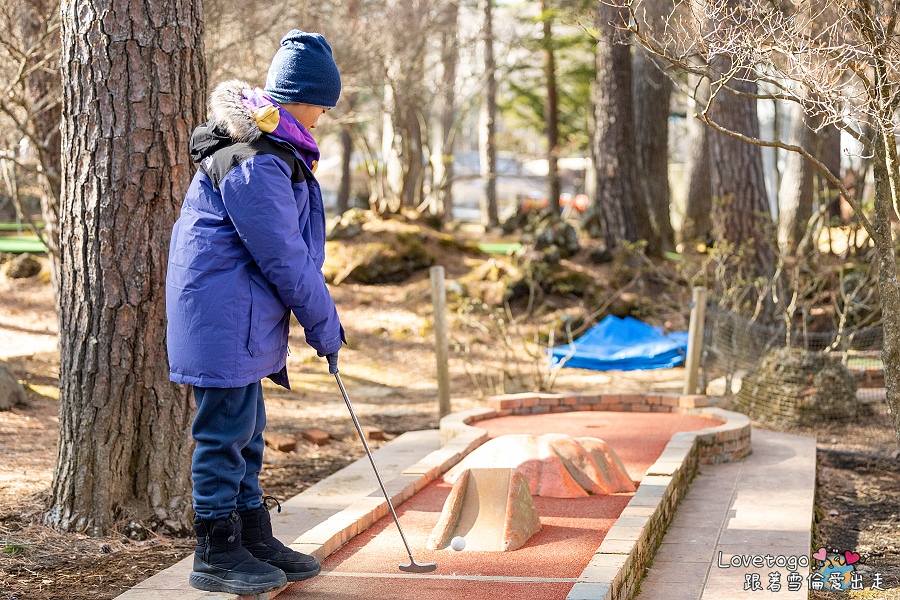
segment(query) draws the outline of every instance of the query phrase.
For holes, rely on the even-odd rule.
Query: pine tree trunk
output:
[[[403,149],[401,157],[403,161],[403,170],[402,205],[411,208],[419,207],[423,200],[423,190],[425,171],[425,166],[423,161],[424,151],[423,131],[421,127],[419,107],[420,103],[417,98],[406,102],[403,110],[404,126],[402,130],[403,140]]]
[[[382,142],[381,193],[376,210],[379,214],[398,211],[401,204],[401,196],[404,176],[401,155],[402,136],[397,123],[397,116],[399,109],[399,102],[395,83],[398,70],[398,66],[393,64],[392,59],[388,59],[387,78],[383,87],[382,130]]]
[[[875,212],[873,218],[875,233],[873,239],[878,259],[878,283],[884,330],[884,343],[882,354],[887,401],[890,408],[896,437],[900,443],[900,281],[897,274],[897,267],[891,222],[893,218],[893,196],[890,183],[891,175],[887,169],[888,155],[894,167],[893,177],[900,178],[896,161],[897,157],[895,145],[892,151],[885,151],[884,136],[877,136],[875,141],[876,155],[873,163],[875,187]],[[895,144],[893,132],[890,132],[890,143]]]
[[[713,130],[694,116],[704,107],[708,99],[709,89],[709,82],[705,79],[697,82],[695,77],[690,88],[696,90],[696,97],[690,101],[693,110],[688,120],[689,151],[686,169],[687,189],[685,215],[680,237],[684,241],[698,241],[709,242],[712,231],[711,215],[713,207],[709,142]]]
[[[639,168],[638,172],[648,204],[650,235],[648,249],[660,252],[674,250],[674,236],[670,215],[670,193],[668,175],[668,121],[672,84],[667,75],[661,71],[645,51],[636,48],[633,55],[633,72],[636,150]]]
[[[620,240],[633,241],[645,239],[649,226],[643,190],[637,179],[637,160],[635,144],[632,93],[632,67],[630,47],[615,40],[616,30],[610,23],[621,24],[625,16],[622,9],[601,2],[596,14],[599,37],[596,53],[597,78],[594,90],[594,130],[592,138],[593,156],[596,168],[597,182],[595,195],[583,218],[583,226],[590,235],[603,238],[608,248],[615,248]]]
[[[820,159],[823,163],[836,178],[841,179],[841,131],[834,125],[828,125],[819,132],[820,148],[819,153]],[[819,201],[826,205],[826,213],[830,219],[836,218],[843,222],[847,219],[850,209],[848,205],[845,210],[846,201],[842,200],[838,190],[831,185],[825,178],[817,173]]]
[[[339,216],[350,208],[350,198],[352,191],[352,158],[354,147],[352,124],[346,122],[341,125],[340,130],[340,180],[336,198],[336,211]],[[356,108],[356,92],[349,92],[344,97],[346,111],[345,115],[353,115]]]
[[[752,250],[754,254],[752,274],[759,276],[770,276],[774,267],[773,226],[765,185],[760,148],[729,135],[714,130],[710,142],[711,176],[713,198],[717,199],[714,222],[716,239]],[[712,120],[727,129],[754,138],[759,138],[759,125],[755,99],[738,96],[724,89],[717,94],[711,109]],[[756,84],[745,80],[750,74],[743,72],[737,74],[728,84],[736,90],[752,94],[756,94]],[[721,72],[728,72],[728,68],[721,68]]]
[[[787,152],[785,170],[782,176],[778,195],[779,203],[778,242],[783,251],[793,252],[804,235],[807,224],[812,215],[814,190],[814,166],[798,152]],[[817,136],[811,127],[816,127],[809,120],[801,106],[797,104],[793,108],[792,122],[789,143],[804,149],[812,155],[816,154]]]
[[[187,389],[169,382],[166,354],[164,292],[169,236],[194,170],[187,151],[191,129],[203,119],[205,99],[202,16],[199,3],[183,0],[137,3],[120,0],[84,0],[62,3],[62,77],[64,92],[61,226],[60,317],[60,438],[48,522],[59,529],[105,533],[117,518],[129,516],[183,531],[190,521],[191,404]]]
[[[27,50],[38,49],[26,66],[29,72],[25,79],[33,138],[39,141],[35,146],[41,168],[41,215],[44,223],[43,236],[50,260],[50,271],[54,289],[58,288],[59,268],[59,214],[61,175],[60,125],[62,108],[60,78],[56,59],[39,69],[37,63],[58,50],[59,36],[46,37],[58,21],[58,16],[52,16],[59,5],[49,0],[31,0],[13,3],[13,8],[16,12],[16,21]],[[58,298],[56,302],[58,313]]]
[[[496,145],[495,140],[497,104],[497,90],[493,41],[493,0],[480,0],[483,17],[482,38],[485,81],[484,96],[480,113],[479,134],[480,171],[483,187],[480,203],[482,224],[487,228],[493,228],[499,226],[496,180]]]
[[[342,214],[349,209],[349,203],[352,185],[352,178],[351,165],[353,149],[353,141],[349,124],[344,124],[341,128],[340,136],[341,150],[341,177],[336,199],[336,210],[337,214]]]
[[[457,68],[459,60],[458,25],[460,7],[458,0],[448,0],[443,9],[441,33],[441,82],[440,107],[434,130],[433,154],[438,158],[433,159],[433,185],[434,211],[444,224],[452,218],[454,164],[454,153],[455,139],[454,126],[456,119],[456,86]]]
[[[545,134],[547,144],[548,178],[548,207],[555,214],[560,214],[559,198],[561,193],[561,188],[558,164],[560,148],[559,139],[558,87],[557,82],[553,32],[553,21],[552,14],[547,12],[546,2],[541,2],[543,35],[544,71],[546,86],[546,95],[544,107]]]

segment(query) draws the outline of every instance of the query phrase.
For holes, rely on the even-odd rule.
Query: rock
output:
[[[552,251],[559,254],[560,258],[569,258],[580,250],[577,233],[573,226],[551,211],[545,210],[532,210],[525,212],[519,211],[515,214],[502,225],[502,231],[508,235],[519,229],[523,232],[521,240],[524,245],[531,245],[538,250],[545,250],[555,247]]]
[[[351,239],[360,235],[363,231],[363,226],[368,220],[376,218],[371,212],[357,208],[353,208],[348,210],[341,215],[335,217],[330,220],[328,226],[329,232],[327,235],[327,240],[344,240]]]
[[[18,405],[23,405],[27,403],[27,397],[24,389],[17,379],[5,365],[0,364],[0,411],[7,411]]]
[[[458,300],[463,298],[466,293],[466,288],[463,284],[456,280],[448,280],[445,284],[446,295],[448,300]]]
[[[549,278],[550,291],[555,294],[568,295],[572,295],[583,298],[587,296],[595,284],[594,279],[587,273],[581,271],[571,270],[565,270],[552,274]]]
[[[17,256],[9,262],[6,268],[6,275],[11,278],[28,278],[37,275],[41,270],[41,263],[31,255],[26,252]]]
[[[434,258],[427,252],[419,235],[409,232],[401,232],[386,237],[383,241],[375,241],[363,244],[345,246],[341,250],[341,265],[336,268],[330,265],[325,277],[332,283],[337,285],[346,280],[354,283],[371,284],[398,283],[406,280],[416,271],[434,265]]]
[[[569,258],[579,251],[580,247],[574,227],[560,219],[551,217],[541,221],[535,229],[535,248],[539,250],[547,250],[554,247],[560,258]]]
[[[735,399],[735,408],[758,420],[795,424],[810,424],[826,420],[845,420],[854,418],[859,415],[862,409],[856,397],[856,385],[853,375],[839,359],[824,353],[805,351],[801,349],[779,348],[766,353],[761,359],[743,378],[740,391]]]
[[[588,256],[589,261],[595,264],[607,264],[613,261],[613,255],[605,246],[601,246],[591,251]]]
[[[624,318],[632,315],[635,311],[639,302],[639,295],[629,292],[625,292],[620,294],[610,302],[608,310],[609,314],[613,315],[619,318]]]

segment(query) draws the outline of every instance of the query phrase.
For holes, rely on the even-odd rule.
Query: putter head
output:
[[[417,563],[416,561],[412,560],[410,564],[400,564],[398,568],[402,571],[414,573],[424,573],[431,572],[437,569],[437,563]]]

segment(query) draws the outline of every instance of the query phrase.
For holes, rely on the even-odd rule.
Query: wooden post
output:
[[[695,394],[697,388],[701,354],[703,343],[703,336],[705,316],[705,308],[707,297],[706,287],[698,286],[693,288],[693,294],[689,327],[689,333],[687,353],[685,365],[686,371],[683,390],[683,394]]]
[[[444,278],[444,268],[440,266],[430,267],[430,274],[434,319],[435,347],[437,366],[437,373],[439,397],[439,413],[441,418],[450,414],[451,410],[448,359],[448,341],[446,315],[446,298]]]

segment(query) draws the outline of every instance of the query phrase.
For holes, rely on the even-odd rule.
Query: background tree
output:
[[[387,11],[391,35],[385,38],[382,126],[383,195],[377,206],[379,212],[396,212],[402,207],[416,208],[422,203],[425,172],[424,154],[426,133],[423,129],[425,107],[430,105],[431,99],[426,97],[424,77],[429,38],[420,32],[432,30],[434,18],[431,0],[417,0],[413,2],[400,2],[389,0]]]
[[[721,131],[714,131],[709,141],[711,186],[714,203],[714,235],[716,240],[747,249],[752,249],[754,268],[749,272],[753,275],[768,276],[773,272],[775,259],[772,240],[774,223],[771,217],[765,183],[761,151],[758,146],[743,143],[740,139]],[[726,55],[714,56],[712,70],[720,74],[715,84],[719,89],[712,96],[706,116],[708,120],[718,123],[723,129],[756,139],[760,137],[756,98],[757,85],[750,70],[736,63]]]
[[[57,528],[98,533],[107,530],[116,519],[126,514],[185,530],[190,516],[191,405],[186,388],[169,383],[165,344],[164,286],[169,235],[194,170],[186,150],[193,127],[203,120],[206,95],[201,4],[178,0],[139,4],[122,0],[80,0],[63,3],[61,72],[63,89],[60,308],[60,446],[47,521]]]
[[[549,209],[556,214],[560,214],[560,205],[559,200],[561,189],[558,164],[560,151],[558,101],[558,93],[554,34],[553,29],[555,18],[555,11],[548,7],[546,0],[540,2],[542,33],[541,45],[544,58],[545,98],[544,115],[548,170],[547,176],[548,202]]]
[[[647,204],[642,187],[637,180],[637,158],[634,133],[634,111],[632,97],[632,69],[631,48],[622,42],[615,25],[623,21],[625,13],[622,8],[601,1],[596,10],[596,84],[594,90],[594,129],[592,137],[592,155],[596,168],[597,181],[595,195],[584,214],[582,225],[591,236],[603,238],[608,248],[616,247],[620,240],[633,241],[649,238]],[[651,252],[659,252],[658,248],[647,248]]]
[[[701,114],[709,99],[709,79],[695,75],[690,75],[688,89],[690,93],[688,100],[690,110],[687,116],[688,124],[688,152],[686,164],[687,193],[684,220],[681,231],[681,239],[685,241],[710,241],[712,230],[711,216],[713,207],[709,149],[709,139],[714,132],[695,115]]]
[[[17,180],[36,179],[40,192],[41,215],[44,225],[42,237],[51,257],[51,275],[55,283],[58,273],[58,237],[60,178],[60,139],[59,128],[61,105],[61,91],[58,66],[59,58],[59,13],[54,3],[47,0],[13,0],[0,7],[0,27],[5,32],[0,38],[0,61],[6,65],[1,74],[0,109],[7,150],[0,152],[0,160],[9,164],[8,175],[11,179],[13,201],[18,205],[17,211],[23,210],[19,202]],[[25,220],[30,220],[31,214],[23,214]]]
[[[589,144],[591,88],[595,78],[594,41],[581,22],[586,3],[581,0],[545,0],[531,5],[539,12],[518,18],[523,26],[524,35],[515,50],[519,56],[518,60],[508,62],[504,72],[501,106],[505,129],[519,132],[523,136],[533,130],[535,142],[522,144],[523,151],[539,153],[547,164],[546,186],[549,211],[560,213],[559,200],[565,173],[559,166],[560,159],[570,156],[583,157],[589,152]],[[574,181],[575,192],[581,192],[581,183]]]
[[[776,6],[766,1],[750,0],[685,1],[678,4],[675,15],[663,27],[654,29],[628,26],[642,45],[685,71],[708,77],[712,83],[709,104],[697,114],[711,127],[738,142],[775,146],[801,154],[834,186],[854,209],[855,215],[873,243],[878,267],[878,286],[884,331],[882,357],[888,401],[896,434],[900,441],[900,292],[891,219],[900,207],[900,167],[896,142],[898,110],[900,103],[900,34],[897,30],[897,14],[892,5],[868,0],[850,3],[823,0],[808,9],[804,4],[786,3]],[[833,174],[827,165],[799,145],[761,139],[756,131],[741,128],[741,123],[713,110],[725,97],[751,101],[759,97],[755,81],[765,81],[777,97],[801,105],[808,119],[817,119],[823,128],[832,124],[857,140],[861,154],[870,157],[875,185],[873,210],[865,212],[859,196]],[[729,57],[724,68],[717,57]],[[737,161],[729,166],[739,170]]]
[[[460,6],[458,0],[445,0],[440,17],[438,34],[440,39],[438,67],[439,73],[438,106],[434,120],[432,149],[432,189],[430,209],[444,223],[452,217],[452,186],[454,175],[454,153],[456,133],[457,110],[457,68],[459,60],[459,18]]]
[[[483,187],[480,202],[482,224],[487,228],[496,227],[499,223],[497,200],[496,120],[497,116],[497,90],[493,19],[493,0],[480,0],[483,18],[481,43],[484,74],[484,88],[479,121],[479,140],[480,172],[483,182]]]
[[[794,252],[806,231],[808,222],[813,213],[815,185],[815,167],[798,152],[787,153],[784,172],[781,177],[778,196],[778,242],[783,252]],[[815,130],[817,125],[812,123],[799,104],[794,106],[789,144],[803,148],[809,155],[818,156],[818,141]]]
[[[668,137],[669,108],[672,92],[672,82],[652,55],[641,49],[637,49],[632,53],[634,115],[636,152],[638,163],[638,178],[643,186],[649,220],[649,246],[664,251],[674,251],[674,233],[671,222],[670,195],[668,175],[669,158]],[[663,20],[671,9],[671,4],[662,0],[651,0],[643,5],[642,18],[651,22]]]
[[[830,124],[821,128],[817,135],[820,160],[833,177],[840,180],[842,176],[842,167],[841,130],[835,126]],[[826,213],[832,222],[838,224],[844,222],[847,217],[847,211],[842,208],[846,205],[846,201],[842,201],[840,190],[836,189],[829,179],[817,170],[814,171],[817,198],[819,202],[826,205]]]

